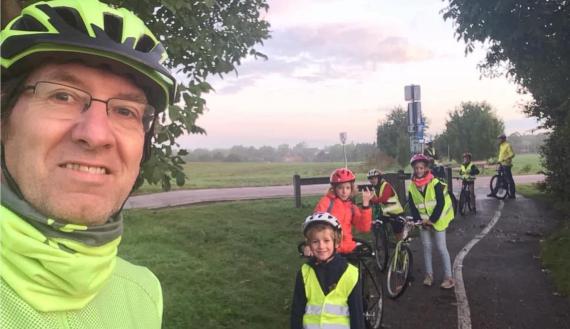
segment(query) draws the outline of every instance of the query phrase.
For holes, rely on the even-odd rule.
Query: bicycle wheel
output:
[[[383,223],[380,225],[374,225],[374,231],[373,235],[374,239],[375,256],[376,264],[380,272],[384,271],[386,267],[388,259],[388,240],[386,231],[384,227],[387,224]]]
[[[390,298],[395,299],[402,295],[409,284],[412,271],[413,260],[411,251],[407,246],[400,244],[398,245],[395,250],[389,266],[386,281],[387,279],[387,293]]]
[[[383,291],[380,283],[375,278],[375,277],[365,264],[361,275],[363,294],[364,318],[368,329],[379,329],[381,326],[383,315]]]
[[[459,213],[463,216],[465,215],[466,209],[466,194],[464,189],[462,189],[460,194],[459,203]]]
[[[491,190],[495,197],[502,200],[506,198],[508,194],[508,185],[503,178],[498,175],[496,175],[491,178],[490,184]]]

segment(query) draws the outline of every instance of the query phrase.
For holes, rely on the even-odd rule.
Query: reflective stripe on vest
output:
[[[436,178],[435,178],[427,184],[425,191],[425,197],[417,188],[415,184],[410,184],[409,190],[415,205],[422,219],[429,219],[435,208],[437,203],[435,193],[435,186],[438,182],[443,185],[443,189],[445,204],[440,217],[433,225],[434,229],[438,231],[442,231],[446,229],[454,217],[454,215],[451,198],[448,192],[446,184],[441,182]]]
[[[470,174],[471,173],[471,169],[473,165],[473,164],[471,161],[467,166],[467,167],[463,164],[461,165],[460,170],[460,174],[463,179],[470,179],[472,178]]]
[[[348,325],[332,324],[304,324],[303,328],[306,329],[350,329],[350,326]]]
[[[348,297],[356,285],[358,280],[358,270],[353,264],[348,264],[347,268],[340,278],[335,288],[325,296],[322,290],[314,269],[308,264],[302,265],[302,273],[307,301],[303,323],[304,328],[311,328],[350,329],[350,323],[348,303]]]
[[[398,215],[403,213],[404,211],[400,203],[396,192],[392,186],[392,189],[394,193],[394,195],[387,200],[387,204],[380,203],[380,207],[382,212],[382,214],[393,215]],[[385,181],[383,181],[380,187],[379,193],[378,195],[379,197],[383,195],[384,190],[388,183]]]

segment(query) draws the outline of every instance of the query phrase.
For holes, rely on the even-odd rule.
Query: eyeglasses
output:
[[[134,101],[115,98],[104,100],[93,98],[88,92],[62,84],[44,81],[38,81],[33,85],[25,86],[23,90],[33,90],[33,94],[35,98],[46,106],[45,110],[58,119],[66,119],[73,120],[79,118],[82,113],[88,110],[94,100],[106,104],[106,111],[109,118],[113,125],[123,130],[134,131],[142,129],[145,133],[149,131],[156,111],[154,107],[148,104]]]

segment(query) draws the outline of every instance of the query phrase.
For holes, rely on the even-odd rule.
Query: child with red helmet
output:
[[[327,194],[320,199],[314,210],[316,212],[326,212],[330,213],[338,219],[342,227],[343,236],[337,252],[343,254],[347,254],[352,252],[357,245],[352,238],[352,225],[359,231],[364,232],[369,232],[371,228],[372,216],[372,211],[370,207],[370,201],[373,196],[373,192],[366,190],[362,190],[362,209],[353,203],[352,197],[356,194],[354,182],[356,178],[352,171],[346,168],[341,168],[333,171],[330,177],[330,182],[331,186]]]

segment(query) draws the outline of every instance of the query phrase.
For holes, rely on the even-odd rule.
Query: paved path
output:
[[[447,243],[452,263],[473,238],[481,237],[480,241],[470,250],[463,260],[462,275],[469,308],[470,323],[468,328],[477,329],[561,329],[570,328],[570,299],[557,295],[551,279],[541,268],[540,257],[540,240],[556,227],[558,223],[544,207],[532,200],[526,199],[518,195],[516,200],[505,200],[496,225],[483,237],[480,233],[491,224],[499,209],[501,201],[482,196],[477,199],[477,215],[458,216],[447,229]],[[459,321],[457,291],[442,291],[438,286],[442,279],[442,269],[439,255],[434,251],[435,286],[425,287],[421,284],[425,275],[421,242],[419,238],[412,241],[411,248],[413,253],[415,282],[408,288],[403,296],[396,300],[385,299],[384,328],[426,328],[445,329],[466,328],[458,326],[465,321]]]
[[[127,201],[125,208],[147,208],[151,209],[185,205],[208,202],[214,202],[234,200],[241,200],[271,198],[286,197],[294,197],[292,184],[285,186],[252,187],[234,188],[204,189],[190,190],[181,190],[166,192],[141,195],[130,197]],[[302,186],[301,191],[301,195],[317,195],[324,194],[329,185],[323,184],[321,185],[310,185]],[[525,176],[516,176],[514,180],[518,183],[528,183],[540,181],[544,179],[544,175],[529,175]],[[490,177],[482,177],[477,180],[477,188],[483,190],[488,189]],[[459,188],[459,181],[454,181],[455,191]]]

